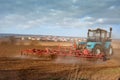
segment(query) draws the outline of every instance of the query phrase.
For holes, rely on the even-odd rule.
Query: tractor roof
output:
[[[94,31],[92,32],[97,31],[107,32],[107,31],[103,29],[98,28],[94,30],[89,29],[89,31]]]

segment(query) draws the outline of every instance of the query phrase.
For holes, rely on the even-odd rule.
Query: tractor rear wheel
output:
[[[103,47],[100,45],[96,45],[94,49],[93,48],[93,52],[95,55],[99,55],[102,54],[100,53],[105,54]],[[106,61],[107,60],[106,56],[103,56],[103,61]]]
[[[97,55],[101,54],[102,52],[103,54],[103,49],[101,45],[96,45],[94,49],[93,48],[93,53]]]
[[[111,57],[113,54],[113,50],[112,46],[109,46],[109,47],[106,52],[106,54],[107,58],[111,58]]]

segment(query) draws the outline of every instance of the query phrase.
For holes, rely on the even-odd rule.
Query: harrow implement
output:
[[[69,56],[81,58],[90,58],[101,59],[105,60],[105,55],[103,53],[97,54],[95,54],[91,52],[87,49],[81,50],[77,50],[72,47],[66,48],[68,47],[61,47],[59,46],[58,48],[54,49],[47,48],[43,49],[29,49],[23,50],[21,51],[21,55],[27,55],[28,56],[29,55],[43,57],[43,56],[46,57],[54,58],[62,56],[63,57],[68,56],[69,58]]]

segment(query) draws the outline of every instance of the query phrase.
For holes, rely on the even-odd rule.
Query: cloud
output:
[[[106,19],[100,18],[95,21],[98,23],[104,23],[104,20]]]
[[[110,6],[109,9],[111,10],[115,9],[115,6]]]
[[[11,14],[13,15],[8,15],[3,18],[0,19],[0,23],[1,27],[6,27],[15,26],[21,22],[25,22],[26,20],[24,16],[17,15],[15,14]]]
[[[118,3],[120,2],[119,0],[80,0],[68,0],[70,1],[63,0],[57,1],[59,0],[19,0],[21,1],[15,0],[17,1],[11,0],[8,0],[4,1],[0,1],[0,23],[1,27],[10,27],[12,26],[25,29],[36,27],[51,26],[51,27],[56,26],[63,28],[68,27],[66,28],[71,28],[75,27],[76,28],[87,27],[103,25],[104,26],[109,25],[120,24],[120,15],[119,17],[120,11],[120,7]],[[115,11],[112,11],[113,10]]]
[[[73,2],[74,3],[75,3],[79,0],[72,0]]]

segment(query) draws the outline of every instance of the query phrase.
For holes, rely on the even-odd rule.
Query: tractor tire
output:
[[[106,55],[109,60],[113,54],[113,49],[111,45],[106,51]]]
[[[102,54],[101,53],[105,55],[105,57],[104,55],[102,60],[105,61],[107,60],[107,58],[105,54],[104,49],[101,45],[96,45],[94,49],[93,48],[93,53],[96,55]]]
[[[103,47],[100,45],[96,45],[94,49],[93,48],[93,53],[97,55],[102,54],[100,53],[104,53]]]

